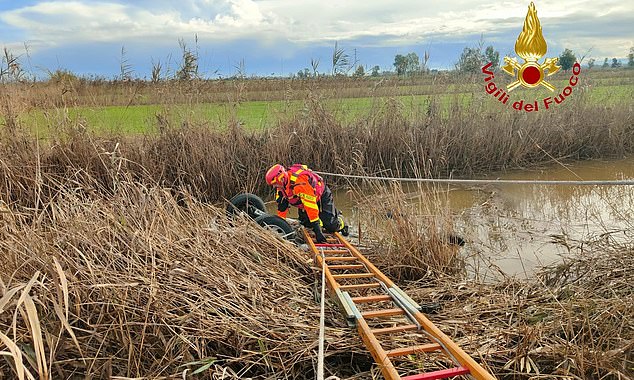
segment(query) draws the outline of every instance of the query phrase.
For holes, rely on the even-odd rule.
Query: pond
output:
[[[458,192],[449,199],[458,198],[456,204],[460,204],[460,198],[470,197],[475,201],[460,210],[458,225],[473,249],[479,251],[503,272],[510,275],[530,275],[536,267],[555,262],[561,259],[561,254],[590,248],[591,244],[599,240],[609,240],[623,243],[632,241],[634,233],[632,218],[634,207],[634,186],[512,185],[504,185],[466,191]],[[592,161],[575,163],[564,167],[558,165],[545,169],[507,173],[499,177],[503,179],[574,180],[618,180],[634,178],[634,159],[605,162]]]
[[[562,260],[561,255],[590,248],[591,244],[599,240],[608,240],[622,243],[634,241],[634,186],[620,185],[552,185],[495,184],[478,186],[444,185],[444,196],[434,198],[445,199],[454,217],[456,231],[467,241],[461,251],[469,260],[470,267],[485,277],[491,275],[530,276],[536,268]],[[608,161],[584,161],[553,165],[545,168],[504,172],[476,179],[572,181],[582,180],[589,181],[630,180],[634,178],[634,158]],[[342,190],[335,193],[335,202],[356,228],[356,218],[359,212],[351,202],[350,195]],[[421,199],[414,192],[410,202],[415,203]]]

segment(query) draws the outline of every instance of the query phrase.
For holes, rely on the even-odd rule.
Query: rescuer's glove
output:
[[[315,233],[316,241],[318,243],[325,243],[327,240],[323,233],[322,232],[319,220],[313,222],[312,225],[313,232]]]
[[[277,191],[276,194],[276,201],[278,206],[277,207],[278,211],[282,212],[286,211],[289,207],[289,202],[288,198],[284,197],[284,196],[281,191]]]

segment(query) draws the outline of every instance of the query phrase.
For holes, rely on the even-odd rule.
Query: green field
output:
[[[157,119],[161,116],[167,118],[171,125],[180,125],[184,123],[205,124],[222,128],[232,121],[237,121],[249,129],[262,129],[272,125],[281,118],[293,116],[304,110],[304,101],[299,100],[291,101],[247,101],[242,103],[173,105],[168,106],[158,105],[111,106],[99,107],[78,107],[45,111],[37,110],[21,115],[20,121],[41,135],[47,135],[51,129],[69,120],[98,132],[131,134],[151,132],[157,129]],[[383,97],[371,98],[354,98],[330,99],[324,101],[325,107],[342,122],[351,122],[368,113],[374,107],[384,104],[389,99]],[[402,109],[406,115],[423,109],[431,100],[431,95],[394,96],[394,99],[402,104]],[[440,102],[446,105],[456,98],[468,104],[471,94],[439,95]]]
[[[137,101],[144,104],[118,105],[116,101],[101,101],[96,103],[116,103],[112,105],[86,105],[43,108],[32,108],[18,116],[19,122],[40,136],[48,136],[57,129],[69,124],[100,133],[140,134],[157,131],[159,118],[174,126],[189,123],[223,129],[232,122],[237,122],[252,130],[264,129],[273,125],[280,120],[291,118],[306,110],[307,92],[293,91],[287,96],[278,88],[253,90],[247,87],[242,101],[231,100],[210,102],[204,98],[190,99],[186,102],[153,100],[149,95],[138,95]],[[411,83],[407,82],[384,89],[375,96],[367,94],[372,92],[372,81],[358,87],[344,81],[340,92],[336,87],[328,89],[312,89],[308,92],[317,96],[320,102],[340,123],[347,124],[361,121],[373,112],[380,112],[388,100],[396,102],[404,117],[409,118],[419,116],[427,112],[430,103],[435,102],[442,113],[446,114],[452,105],[491,107],[499,106],[498,102],[485,92],[483,78],[476,77],[463,84],[450,83],[446,84]],[[572,98],[601,106],[608,106],[631,101],[634,96],[634,78],[628,69],[622,77],[604,76],[595,73],[587,78],[580,76],[580,85],[574,88]],[[550,81],[558,90],[553,93],[545,89],[517,89],[512,94],[513,99],[539,99],[556,96],[567,83],[567,76]],[[503,87],[508,81],[507,77],[498,75],[494,80]],[[288,99],[258,100],[251,99],[283,97]],[[112,91],[112,97],[125,97]],[[353,96],[359,94],[366,96]]]

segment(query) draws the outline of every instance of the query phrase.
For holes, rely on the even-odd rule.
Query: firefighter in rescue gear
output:
[[[315,234],[318,243],[327,242],[322,232],[322,226],[329,232],[341,232],[344,236],[348,236],[348,227],[345,223],[340,213],[335,207],[331,191],[325,184],[322,178],[311,170],[306,165],[296,164],[287,169],[279,164],[275,164],[266,173],[266,182],[276,189],[276,200],[278,204],[278,216],[285,218],[290,205],[297,207],[300,223],[306,227],[311,227]]]

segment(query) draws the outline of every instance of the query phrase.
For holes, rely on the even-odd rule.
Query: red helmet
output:
[[[288,180],[288,175],[286,170],[283,166],[279,164],[275,164],[268,170],[265,176],[267,184],[277,187],[281,187],[285,186]]]

